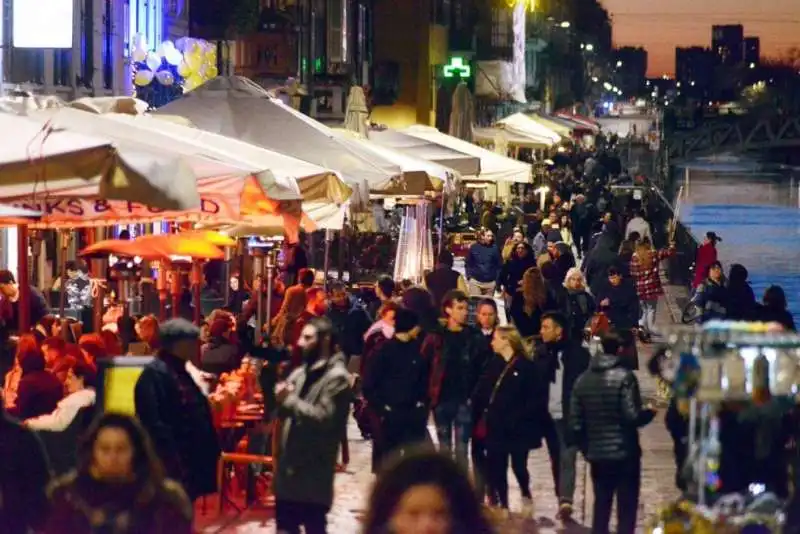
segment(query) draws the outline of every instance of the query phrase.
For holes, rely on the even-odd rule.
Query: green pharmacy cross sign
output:
[[[448,65],[445,65],[443,69],[445,78],[452,78],[457,77],[462,79],[471,77],[471,68],[469,64],[465,63],[464,59],[460,57],[453,57]]]

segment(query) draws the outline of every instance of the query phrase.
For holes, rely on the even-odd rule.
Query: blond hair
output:
[[[495,328],[495,334],[500,334],[508,341],[513,351],[515,357],[521,357],[531,360],[531,352],[528,345],[523,339],[514,325],[502,325]]]

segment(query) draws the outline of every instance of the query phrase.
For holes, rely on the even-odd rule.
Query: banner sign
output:
[[[168,211],[133,202],[73,197],[54,197],[46,199],[21,199],[10,202],[13,206],[43,212],[41,221],[31,226],[37,227],[91,226],[140,223],[164,220],[183,221],[196,221],[206,219],[238,220],[239,216],[239,206],[233,206],[221,195],[211,194],[201,195],[201,205],[199,209],[182,211]]]

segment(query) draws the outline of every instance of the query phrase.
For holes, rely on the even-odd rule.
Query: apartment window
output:
[[[109,90],[113,88],[113,67],[114,61],[112,33],[113,33],[113,23],[112,0],[105,0],[104,5],[103,30],[103,48],[102,52],[103,62],[103,80],[104,88]]]
[[[492,13],[491,45],[498,48],[511,47],[513,44],[513,18],[511,10],[507,9],[493,8]]]
[[[444,25],[449,25],[451,14],[451,4],[452,0],[431,0],[431,21],[433,24]]]
[[[68,87],[72,85],[70,78],[72,63],[72,49],[64,49],[62,50],[54,50],[53,77],[53,81],[54,85]]]
[[[91,87],[94,73],[94,59],[93,54],[94,44],[93,17],[94,13],[93,6],[93,0],[84,0],[81,15],[81,33],[82,37],[81,42],[81,70],[80,74],[81,80],[79,85],[86,87]]]

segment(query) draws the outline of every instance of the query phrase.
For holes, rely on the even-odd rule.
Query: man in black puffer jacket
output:
[[[608,534],[613,498],[617,495],[618,534],[633,534],[636,529],[641,473],[641,452],[638,429],[652,421],[656,412],[649,408],[643,408],[638,381],[634,373],[627,368],[619,354],[622,347],[621,337],[611,331],[601,340],[604,353],[596,356],[592,359],[589,370],[578,379],[574,387],[570,404],[568,441],[580,448],[591,467],[591,475],[595,497],[592,530],[593,534]]]

